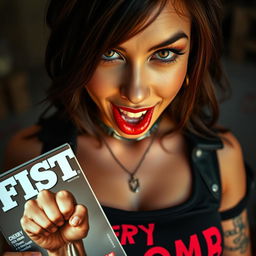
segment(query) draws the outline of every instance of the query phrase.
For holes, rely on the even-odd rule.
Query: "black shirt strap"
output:
[[[221,183],[219,167],[216,150],[223,148],[223,144],[220,138],[216,137],[212,138],[203,138],[191,133],[186,135],[188,139],[191,153],[191,158],[193,165],[199,173],[201,177],[213,198],[220,203],[221,197]]]

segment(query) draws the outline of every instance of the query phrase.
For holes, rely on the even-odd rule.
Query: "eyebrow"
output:
[[[147,51],[150,52],[155,50],[169,45],[172,44],[177,41],[183,38],[189,39],[189,37],[184,32],[180,31],[176,33],[166,40],[152,47]],[[123,48],[119,46],[115,48],[119,50],[126,52],[124,51],[127,51]]]
[[[148,51],[149,52],[157,49],[160,48],[167,46],[174,43],[175,42],[183,38],[184,38],[188,39],[189,37],[183,32],[178,32],[176,33],[166,40],[150,48]]]

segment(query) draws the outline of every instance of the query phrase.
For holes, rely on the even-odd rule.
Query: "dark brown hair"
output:
[[[97,110],[95,103],[91,100],[84,87],[91,78],[98,64],[103,53],[108,49],[125,41],[141,31],[155,19],[169,0],[68,0],[51,0],[48,9],[46,20],[51,31],[46,52],[46,67],[52,83],[49,89],[48,98],[52,106],[56,106],[58,113],[65,113],[75,124],[81,132],[95,134],[95,126],[94,121]],[[166,110],[177,124],[177,129],[186,129],[204,135],[212,135],[211,129],[215,124],[218,118],[218,105],[215,93],[215,88],[224,88],[223,77],[220,64],[221,48],[221,6],[219,0],[182,0],[190,14],[192,24],[191,37],[192,43],[188,66],[189,86],[182,88],[172,103]],[[178,7],[178,1],[173,0],[174,6]],[[156,14],[149,20],[152,13]]]

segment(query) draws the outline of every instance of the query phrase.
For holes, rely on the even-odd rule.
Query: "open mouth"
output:
[[[148,127],[150,123],[153,114],[154,108],[154,107],[145,108],[141,109],[137,109],[125,107],[117,106],[113,104],[112,103],[113,115],[118,126],[121,131],[127,134],[131,135],[135,135],[143,133]]]

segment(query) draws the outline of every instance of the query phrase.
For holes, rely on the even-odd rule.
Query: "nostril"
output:
[[[127,99],[127,97],[126,96],[121,94],[121,98],[123,99]]]
[[[120,89],[120,95],[122,99],[127,99],[127,94],[124,87],[122,86]]]
[[[149,96],[149,89],[148,87],[144,87],[140,85],[141,86],[130,86],[122,87],[120,91],[120,95],[122,99],[125,99],[130,101],[131,102],[136,104],[141,102],[146,98]]]

